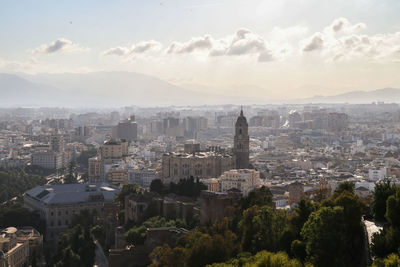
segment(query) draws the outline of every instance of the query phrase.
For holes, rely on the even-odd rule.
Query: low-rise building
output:
[[[246,196],[251,191],[260,186],[261,183],[260,178],[260,172],[252,169],[235,169],[233,170],[226,171],[219,177],[220,189],[221,192],[226,192],[230,189],[237,189],[242,192],[242,194]]]
[[[27,266],[29,263],[29,242],[23,240],[19,240],[17,234],[18,230],[14,227],[9,227],[0,231],[0,249],[3,253],[4,259],[8,267],[18,267]]]
[[[71,184],[38,186],[28,191],[24,195],[24,207],[38,212],[40,216],[46,223],[46,241],[51,242],[57,242],[59,234],[67,229],[74,215],[78,215],[81,211],[86,210],[97,213],[100,217],[103,212],[103,204],[114,200],[114,196],[121,190],[106,183],[92,183],[90,184]]]

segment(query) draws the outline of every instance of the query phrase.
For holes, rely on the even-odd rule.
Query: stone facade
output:
[[[200,197],[200,223],[205,224],[211,222],[219,221],[225,217],[233,216],[234,205],[239,198],[241,197],[241,193],[237,190],[234,189],[227,192],[220,192],[202,191]]]
[[[243,110],[241,110],[240,115],[237,120],[235,126],[234,146],[233,151],[235,158],[235,165],[236,169],[245,169],[249,167],[249,145],[248,124],[246,118],[243,114]]]
[[[166,182],[170,181],[177,182],[181,179],[187,179],[191,177],[198,178],[208,178],[219,177],[223,172],[234,168],[234,163],[232,155],[211,151],[206,152],[200,152],[191,154],[187,153],[177,154],[179,153],[169,153],[162,156],[162,179]]]

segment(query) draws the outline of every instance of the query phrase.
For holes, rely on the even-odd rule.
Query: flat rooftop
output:
[[[38,186],[26,192],[25,195],[36,200],[48,205],[65,204],[69,204],[89,202],[108,202],[113,201],[115,195],[120,192],[119,188],[112,186],[106,183],[90,183],[88,184],[72,184],[54,185],[50,185]]]

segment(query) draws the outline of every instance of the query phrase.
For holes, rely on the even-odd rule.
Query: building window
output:
[[[54,216],[54,212],[51,212],[51,216]]]
[[[195,167],[195,175],[202,175],[202,165],[200,164],[196,164]]]
[[[189,173],[189,165],[188,164],[184,164],[183,167],[183,175],[188,175]]]
[[[61,216],[61,211],[58,211],[58,215]]]
[[[58,226],[61,226],[61,221],[59,219],[58,224]]]

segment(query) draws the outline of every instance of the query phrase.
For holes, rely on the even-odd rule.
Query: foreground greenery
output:
[[[157,216],[149,219],[144,222],[140,225],[131,227],[125,234],[125,238],[128,244],[136,245],[143,244],[146,238],[147,228],[168,227],[188,228],[187,224],[184,220],[180,219],[174,220],[167,220],[163,217]]]
[[[0,171],[0,203],[11,199],[22,194],[28,190],[33,188],[36,186],[46,184],[46,179],[41,176],[28,173],[23,170],[15,169],[17,170]]]
[[[101,235],[101,230],[98,226],[94,226],[96,213],[88,210],[84,210],[78,215],[74,216],[68,230],[63,233],[59,236],[59,240],[56,251],[52,257],[47,258],[47,266],[64,267],[72,266],[77,267],[90,267],[94,265],[95,257],[95,252],[96,246],[91,234],[95,236]]]
[[[382,263],[387,262],[394,261],[395,258],[399,256],[400,250],[400,188],[393,185],[388,182],[384,182],[386,183],[380,185],[381,189],[379,195],[374,195],[375,201],[379,199],[379,203],[385,203],[385,208],[384,219],[386,222],[384,225],[383,229],[380,233],[376,233],[373,237],[373,243],[371,248],[373,255],[378,258],[375,261],[376,266],[387,266]],[[386,258],[385,261],[381,259]]]
[[[297,208],[292,212],[274,209],[272,202],[272,195],[268,188],[262,187],[252,192],[238,202],[234,218],[227,218],[215,224],[203,227],[198,227],[180,239],[177,247],[171,248],[166,245],[158,247],[151,253],[152,266],[203,266],[215,263],[222,263],[214,266],[300,266],[304,264],[318,266],[358,266],[363,265],[364,258],[364,236],[361,217],[366,207],[354,193],[354,183],[342,183],[331,197],[320,202],[313,202],[304,199],[299,202]]]
[[[150,190],[159,194],[167,194],[171,193],[182,196],[193,197],[197,197],[199,196],[201,191],[207,189],[207,186],[202,183],[197,178],[196,180],[192,177],[188,178],[190,179],[182,179],[176,184],[172,182],[167,186],[165,186],[161,180],[157,179],[153,180],[150,186]]]
[[[39,232],[43,233],[45,229],[45,221],[41,220],[39,214],[35,212],[32,212],[27,209],[23,207],[23,201],[20,196],[18,199],[12,202],[0,205],[0,229],[12,226],[14,227],[31,226],[38,230]]]
[[[90,230],[86,227],[79,224],[71,228],[67,231],[60,235],[59,243],[58,243],[56,252],[51,262],[50,266],[61,267],[68,267],[72,266],[79,267],[90,267],[94,265],[95,255],[95,245],[93,240],[90,234]]]

